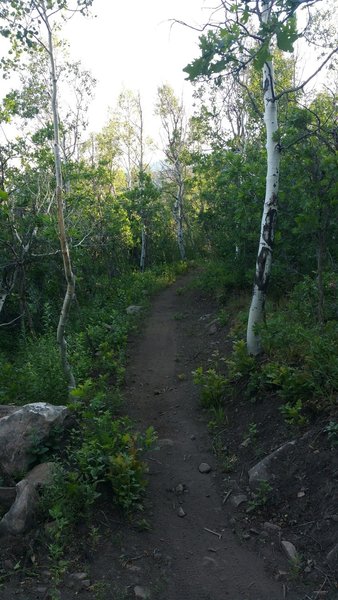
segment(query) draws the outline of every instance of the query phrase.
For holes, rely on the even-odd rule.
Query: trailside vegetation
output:
[[[89,512],[107,484],[116,504],[128,514],[140,504],[146,481],[142,453],[157,437],[152,428],[138,434],[122,410],[120,389],[124,379],[127,336],[137,327],[138,317],[126,313],[129,305],[147,308],[151,295],[185,271],[190,260],[201,265],[199,285],[218,299],[221,319],[229,321],[233,351],[223,362],[223,368],[197,369],[193,376],[202,389],[202,405],[214,411],[214,421],[222,420],[224,399],[239,394],[252,401],[269,392],[289,426],[302,427],[320,414],[326,417],[329,437],[335,444],[337,425],[334,409],[338,385],[337,346],[337,240],[338,234],[336,156],[338,138],[331,71],[335,57],[332,24],[313,2],[278,1],[246,2],[223,1],[219,20],[213,18],[200,40],[201,55],[185,69],[194,87],[194,114],[188,119],[183,102],[168,84],[159,86],[153,112],[163,139],[161,161],[151,161],[154,144],[149,140],[142,105],[142,92],[124,90],[101,132],[87,132],[87,111],[96,81],[79,62],[73,62],[62,36],[63,19],[77,11],[86,16],[92,0],[0,0],[0,33],[9,47],[1,62],[3,74],[14,87],[0,98],[0,191],[0,404],[23,404],[38,401],[69,405],[75,423],[68,446],[63,449],[55,480],[45,493],[42,506],[53,523],[49,553],[59,560],[66,546],[70,527]],[[321,55],[313,73],[298,81],[294,45],[301,37],[304,43],[322,41]],[[307,93],[306,84],[323,68],[324,82]],[[309,11],[305,26],[297,26],[296,11]],[[57,446],[35,450],[48,456],[60,450]],[[254,287],[250,311],[248,301],[253,279]]]

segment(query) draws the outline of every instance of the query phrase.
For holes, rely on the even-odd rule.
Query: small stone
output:
[[[230,499],[230,503],[236,508],[237,508],[242,504],[246,502],[247,502],[248,499],[246,495],[244,494],[240,494],[236,495],[233,495]]]
[[[278,534],[281,530],[281,527],[273,523],[269,522],[265,522],[263,525],[263,527],[266,531],[270,533],[274,533]]]
[[[177,510],[177,515],[182,518],[186,516],[186,514],[182,507],[179,507],[178,512]]]
[[[146,588],[139,586],[135,586],[134,589],[134,594],[136,599],[139,600],[148,600],[150,597],[150,592]]]
[[[196,435],[192,434],[190,437],[190,438],[192,441],[196,440]]]
[[[177,495],[179,495],[183,494],[185,488],[184,484],[180,483],[176,486],[175,491]]]
[[[249,538],[251,537],[250,534],[248,532],[244,532],[242,535],[242,539],[245,540],[251,539]]]
[[[208,331],[209,335],[213,335],[217,333],[217,327],[215,323],[214,323],[209,327]]]
[[[142,306],[138,305],[131,305],[127,307],[126,312],[129,315],[133,315],[137,314],[142,310]]]
[[[288,575],[287,571],[279,570],[275,577],[276,580],[278,581],[282,580],[287,579]]]
[[[79,592],[82,588],[87,588],[91,586],[87,573],[83,572],[77,572],[79,573],[75,573],[71,574],[67,577],[66,584],[69,588],[74,589]]]
[[[213,558],[208,556],[204,556],[203,559],[202,563],[203,567],[207,567],[212,569],[213,570],[217,568],[218,564],[216,560],[216,559]]]
[[[80,573],[74,573],[70,575],[70,578],[77,581],[82,581],[86,579],[87,577],[87,573],[83,572],[78,572]]]
[[[297,549],[296,551],[295,545],[290,542],[282,539],[281,546],[285,554],[289,560],[293,561],[297,560],[298,556]]]
[[[200,473],[205,474],[209,473],[211,470],[211,466],[207,463],[201,463],[198,468]]]
[[[159,439],[157,443],[160,448],[165,447],[172,447],[174,444],[173,440],[169,439]]]

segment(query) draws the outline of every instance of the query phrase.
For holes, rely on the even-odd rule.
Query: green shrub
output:
[[[193,373],[193,380],[195,384],[200,386],[201,390],[201,402],[204,407],[207,408],[217,407],[220,403],[227,387],[227,379],[222,375],[217,373],[215,369],[209,369],[205,372],[202,367],[198,367]]]

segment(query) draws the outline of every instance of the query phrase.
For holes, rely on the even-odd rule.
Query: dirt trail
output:
[[[284,598],[282,584],[269,577],[265,570],[264,561],[246,549],[231,530],[222,502],[220,479],[216,472],[216,461],[211,449],[211,441],[206,428],[205,418],[198,406],[198,393],[192,381],[191,372],[199,363],[200,357],[211,343],[204,320],[206,305],[200,301],[196,292],[181,289],[192,279],[191,275],[180,279],[157,297],[143,331],[130,348],[126,395],[128,411],[140,429],[154,424],[159,436],[159,448],[148,455],[150,484],[148,488],[145,517],[151,524],[151,531],[129,537],[124,535],[123,545],[133,544],[134,552],[151,558],[139,560],[139,584],[150,590],[152,600],[277,600]],[[198,467],[202,463],[208,463],[212,468],[211,473],[201,474]],[[184,510],[185,516],[178,516],[179,509]]]

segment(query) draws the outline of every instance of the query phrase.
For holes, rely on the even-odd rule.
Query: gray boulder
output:
[[[15,488],[0,488],[0,500],[1,498],[1,490],[7,490],[8,500],[14,500],[9,510],[0,521],[0,535],[18,535],[26,532],[32,526],[38,500],[37,490],[51,481],[55,467],[55,463],[50,462],[40,464],[35,467],[27,474],[25,478],[18,483]]]
[[[266,481],[271,482],[274,478],[274,465],[276,461],[287,457],[293,451],[295,447],[296,441],[292,441],[286,443],[270,454],[263,459],[258,463],[251,468],[248,472],[249,478],[249,484],[252,489],[257,489],[262,481]]]
[[[16,499],[9,511],[5,515],[0,522],[0,536],[8,534],[13,535],[18,535],[23,533],[31,527],[33,521],[37,503],[38,501],[38,495],[33,485],[26,480],[21,480],[16,487],[17,492]]]
[[[0,469],[5,475],[10,476],[20,473],[26,472],[32,459],[32,452],[36,444],[40,444],[50,436],[51,430],[55,427],[63,427],[69,410],[64,406],[56,406],[46,403],[32,403],[21,407],[1,418],[0,419]]]

